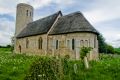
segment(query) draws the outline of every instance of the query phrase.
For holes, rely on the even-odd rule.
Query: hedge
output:
[[[31,66],[30,70],[29,68],[29,73],[26,75],[25,80],[68,80],[72,79],[72,78],[76,80],[75,78],[76,78],[78,71],[79,70],[75,70],[78,69],[77,67],[79,67],[79,69],[84,68],[83,67],[83,64],[79,61],[71,61],[65,58],[61,58],[59,59],[53,58],[43,57],[33,63]],[[75,67],[76,69],[74,69]]]

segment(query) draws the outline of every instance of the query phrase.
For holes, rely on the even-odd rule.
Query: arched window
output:
[[[42,41],[43,43],[41,36],[38,41],[38,48],[41,49],[42,49]]]
[[[90,41],[91,42],[89,38],[89,47],[91,47]]]
[[[82,48],[84,45],[84,41],[82,40],[80,42]]]
[[[28,48],[29,42],[28,37],[26,40],[26,48]]]
[[[85,47],[88,47],[88,40],[85,40]]]
[[[32,16],[32,12],[30,12],[30,16]]]
[[[75,46],[75,41],[76,40],[72,39],[72,50],[74,50]]]

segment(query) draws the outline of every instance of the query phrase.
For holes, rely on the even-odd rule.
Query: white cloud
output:
[[[73,0],[55,0],[54,3],[58,4],[60,6],[65,6],[73,4],[77,1]]]
[[[0,0],[0,14],[6,14],[4,13],[11,14],[14,16],[15,16],[16,10],[16,8],[17,4],[22,3],[27,3],[31,5],[36,9],[37,8],[41,8],[41,7],[51,4],[49,3],[53,1],[51,0]]]
[[[1,38],[0,43],[0,45],[4,45],[11,44],[11,37],[9,36],[4,35],[6,34],[0,34],[0,40]]]
[[[37,8],[41,8],[41,7],[49,5],[52,1],[53,0],[30,0],[26,2],[30,4],[36,9]]]
[[[1,22],[0,25],[0,45],[4,45],[12,43],[11,42],[11,38],[14,34],[14,28],[15,30],[14,26],[14,22],[12,21],[10,21],[5,18],[1,18],[0,21]]]
[[[117,29],[120,29],[120,28],[118,28],[114,27],[119,25],[118,24],[114,24],[113,26],[112,23],[108,23],[110,22],[118,19],[119,21],[120,17],[120,7],[119,3],[120,5],[120,0],[114,0],[116,1],[112,0],[100,0],[96,2],[95,2],[93,6],[87,11],[84,11],[84,13],[85,17],[89,20],[87,21],[91,21],[89,22],[93,24],[92,25],[96,27],[96,29],[98,29],[103,35],[108,43],[111,44],[116,47],[120,46],[116,40],[120,39],[120,30]],[[111,25],[107,25],[103,22],[108,22],[107,24],[111,24]]]
[[[119,46],[120,48],[120,41],[113,41],[111,42],[107,42],[112,45],[113,45],[113,46],[118,48]]]
[[[97,9],[96,11],[96,9],[91,11],[85,12],[84,13],[88,20],[89,19],[93,24],[100,23],[105,21],[112,20],[118,18],[120,18],[120,13],[119,9],[120,11],[120,7],[118,10],[113,10],[113,12],[110,12],[112,11],[108,9],[108,10],[101,9]]]

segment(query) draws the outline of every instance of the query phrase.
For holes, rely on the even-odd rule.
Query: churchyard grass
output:
[[[120,80],[120,56],[114,55],[116,56],[110,55],[101,54],[100,56],[100,60],[96,61],[90,61],[90,67],[89,69],[85,69],[84,66],[81,61],[69,60],[66,62],[62,64],[65,64],[61,67],[63,67],[63,72],[62,77],[63,75],[63,80]],[[15,55],[16,54],[12,54],[11,50],[10,52],[10,48],[0,48],[0,80],[24,80],[24,79],[29,72],[30,70],[31,65],[33,65],[33,62],[39,59],[41,57],[35,56],[29,56],[17,54]],[[77,66],[77,70],[74,69],[74,64],[78,65]]]
[[[29,56],[17,54],[18,55],[12,54],[12,53],[10,49],[11,48],[0,48],[0,80],[23,80],[32,62],[38,58],[34,56]]]

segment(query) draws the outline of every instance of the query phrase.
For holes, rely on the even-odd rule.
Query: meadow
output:
[[[17,54],[18,55],[13,54],[12,53],[10,49],[11,48],[0,48],[0,80],[23,80],[32,62],[38,58],[34,56],[31,56],[19,55]]]
[[[62,80],[120,80],[120,56],[118,55],[112,56],[114,55],[109,55],[101,54],[100,56],[100,60],[98,61],[91,61],[90,64],[90,69],[85,70],[84,66],[81,61],[74,61],[68,60],[63,63],[63,76]],[[38,67],[34,67],[35,65],[34,66],[33,62],[37,61],[39,62],[40,58],[41,57],[35,56],[29,56],[17,54],[12,54],[9,48],[0,48],[0,80],[24,80],[28,73],[29,75],[36,70],[36,75],[38,71],[39,74],[39,69]],[[75,66],[74,65],[75,64],[77,65],[77,69],[75,73],[73,66]],[[42,64],[45,62],[46,65],[49,65],[46,62],[48,61],[50,63],[49,61],[50,57],[48,60],[42,62]],[[41,64],[36,62],[37,65],[38,65]],[[32,79],[29,80],[35,80],[35,78],[34,78]],[[31,64],[32,66],[32,70],[30,70],[31,68]],[[51,66],[46,66],[46,67],[50,67]],[[42,68],[41,65],[40,68]],[[28,78],[27,80],[28,80],[30,79]],[[49,71],[48,73],[50,73]],[[40,78],[39,80],[41,80]]]

